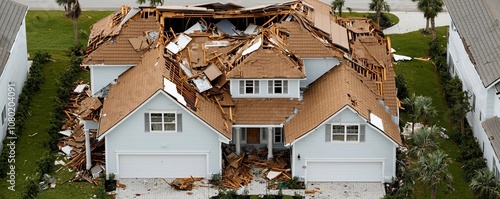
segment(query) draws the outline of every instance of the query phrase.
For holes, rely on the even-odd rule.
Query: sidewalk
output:
[[[395,15],[399,18],[400,22],[392,27],[388,28],[383,31],[386,34],[402,34],[414,31],[425,28],[426,21],[424,17],[422,12],[390,12]],[[446,12],[440,12],[435,19],[435,23],[436,27],[443,26],[449,26],[451,21],[449,14]]]

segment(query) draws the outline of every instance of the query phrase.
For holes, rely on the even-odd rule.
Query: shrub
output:
[[[101,176],[99,179],[99,183],[96,188],[94,194],[96,197],[94,198],[101,199],[106,199],[107,196],[105,188],[105,178]]]
[[[36,161],[37,169],[36,167],[36,172],[38,172],[40,174],[40,179],[37,180],[41,180],[41,176],[43,176],[43,174],[47,174],[52,172],[52,170],[55,158],[47,153],[46,154]]]
[[[40,189],[39,184],[37,181],[38,177],[28,177],[25,182],[24,190],[23,191],[22,195],[22,199],[36,199],[41,190]]]
[[[296,176],[293,177],[293,178],[286,181],[285,184],[286,182],[286,187],[290,189],[304,189],[304,185],[303,182],[300,182],[298,177]]]
[[[482,169],[487,167],[485,159],[481,157],[477,158],[476,158],[465,161],[463,169],[464,169],[464,175],[466,180],[470,182],[478,170]]]
[[[405,81],[404,75],[402,74],[398,74],[400,75],[397,75],[395,80],[396,80],[397,93],[397,97],[400,99],[404,99],[408,97],[408,90],[407,85]]]
[[[220,173],[214,173],[216,174],[212,174],[211,179],[210,178],[209,183],[216,186],[220,186],[221,185],[221,181],[222,177]]]

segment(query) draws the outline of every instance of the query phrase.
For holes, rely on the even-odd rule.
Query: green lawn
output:
[[[343,10],[342,15],[342,17],[367,17],[371,14],[373,14],[374,13],[364,12],[349,12],[345,10]],[[388,16],[389,20],[395,25],[399,23],[399,18],[395,15],[390,13],[384,12],[385,15]],[[338,15],[337,11],[336,14],[337,15]]]
[[[66,51],[73,43],[72,21],[68,19],[64,19],[64,11],[29,11],[26,17],[26,22],[28,46],[28,52],[32,55],[37,51],[44,51],[48,52],[52,55],[53,61],[45,65],[42,73],[45,78],[45,82],[41,86],[41,91],[33,97],[31,105],[31,115],[26,121],[26,128],[17,144],[16,163],[16,192],[6,191],[7,184],[5,180],[0,181],[1,192],[0,190],[0,198],[10,199],[21,198],[22,191],[24,186],[25,178],[34,174],[34,170],[36,166],[35,162],[45,153],[49,151],[47,144],[49,137],[48,133],[51,115],[53,110],[53,99],[56,95],[56,82],[60,75],[69,65],[69,57],[66,56]],[[80,198],[90,198],[93,193],[94,186],[86,182],[58,184],[76,175],[63,170],[55,176],[58,181],[57,185],[55,189],[42,192],[38,198],[71,198],[75,199]],[[89,26],[112,12],[107,11],[83,11],[79,21],[79,29],[89,32]],[[80,38],[81,43],[86,44],[87,38]],[[88,73],[83,79],[88,82],[89,77]],[[37,133],[34,137],[28,136]]]
[[[436,68],[431,61],[425,61],[413,60],[411,61],[396,63],[394,66],[397,74],[403,74],[405,78],[410,93],[416,93],[417,95],[430,96],[433,100],[433,104],[436,108],[439,115],[432,119],[434,123],[447,129],[452,129],[449,112]],[[473,194],[469,188],[467,182],[463,176],[462,163],[456,161],[459,153],[458,146],[451,140],[442,140],[439,147],[446,152],[452,160],[452,164],[449,166],[449,170],[452,174],[454,178],[453,187],[457,190],[447,195],[444,194],[444,187],[439,187],[437,198],[458,198],[462,199],[469,198],[474,198]],[[388,35],[391,39],[392,46],[396,51],[396,53],[413,57],[427,57],[428,49],[428,44],[432,37],[428,35],[423,35],[420,30],[405,34]],[[415,198],[430,198],[430,189],[427,189],[427,195],[424,194],[424,186],[418,182],[415,188]],[[447,27],[439,27],[437,30],[437,37],[444,48],[446,44]],[[402,116],[403,120],[409,118],[403,112]]]

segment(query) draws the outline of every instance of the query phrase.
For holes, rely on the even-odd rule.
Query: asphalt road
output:
[[[85,10],[117,10],[121,5],[136,6],[140,6],[136,2],[136,0],[80,0],[81,7]],[[234,1],[226,0],[165,0],[165,5],[188,5],[212,2],[217,2],[225,3],[230,2],[247,7],[266,4],[271,4],[281,2],[284,0],[232,0]],[[13,0],[15,1],[27,5],[34,10],[59,10],[64,8],[57,5],[55,0]],[[409,0],[387,0],[387,1],[391,7],[391,11],[406,12],[419,12],[416,8],[416,3]],[[371,0],[345,0],[344,11],[348,7],[355,11],[368,11],[368,6]],[[326,3],[330,4],[332,0],[320,0]]]

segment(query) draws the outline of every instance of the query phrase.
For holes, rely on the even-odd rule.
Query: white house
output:
[[[209,178],[213,174],[221,172],[224,167],[222,145],[233,145],[236,153],[241,154],[252,148],[267,150],[269,160],[275,150],[290,150],[292,174],[306,181],[357,181],[390,182],[395,175],[396,147],[402,144],[397,124],[398,112],[394,75],[388,43],[376,32],[369,19],[356,19],[339,21],[331,15],[329,5],[316,1],[294,1],[274,5],[251,8],[242,8],[233,4],[210,4],[184,7],[164,6],[153,8],[131,9],[124,8],[93,25],[84,65],[91,69],[92,95],[104,98],[98,130],[98,139],[106,142],[106,174],[114,173],[118,178],[166,178],[196,176]]]
[[[500,104],[500,25],[498,22],[500,19],[500,2],[493,0],[479,0],[475,1],[459,0],[447,0],[446,4],[452,20],[449,32],[448,46],[447,55],[451,73],[459,77],[463,83],[463,89],[469,92],[472,111],[467,115],[467,119],[484,153],[484,157],[487,161],[488,168],[496,172],[497,177],[500,177],[499,169],[500,142]]]
[[[25,17],[29,7],[10,0],[0,0],[0,28],[0,54],[0,110],[1,114],[0,123],[0,142],[4,139],[8,124],[7,120],[9,113],[12,115],[15,109],[12,105],[17,105],[17,100],[24,84],[27,78],[28,70],[28,61],[26,37],[26,30]],[[14,88],[15,92],[10,92]]]

